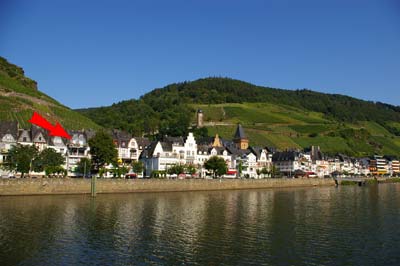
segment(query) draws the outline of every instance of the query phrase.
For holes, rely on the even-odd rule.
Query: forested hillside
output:
[[[21,127],[30,127],[28,121],[35,110],[54,124],[57,120],[67,129],[98,128],[100,127],[88,118],[64,106],[52,98],[39,91],[37,87],[37,83],[33,80],[25,76],[22,68],[10,63],[5,59],[0,56],[0,121],[18,121]]]
[[[194,123],[196,109],[203,109],[209,136],[217,133],[226,138],[231,138],[236,123],[242,123],[249,135],[251,144],[275,146],[280,149],[295,148],[303,148],[313,145],[319,145],[327,152],[332,153],[341,152],[353,155],[362,156],[375,153],[400,154],[400,108],[397,106],[360,100],[347,96],[321,93],[309,90],[287,90],[262,87],[241,81],[227,78],[207,78],[189,82],[172,84],[160,89],[156,89],[136,100],[128,100],[107,107],[84,109],[78,111],[104,127],[117,128],[129,131],[135,134],[153,134],[159,131],[158,135],[187,135],[188,127]]]

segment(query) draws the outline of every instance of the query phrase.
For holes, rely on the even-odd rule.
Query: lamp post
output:
[[[69,151],[70,145],[68,144],[65,146],[67,147],[66,152],[66,164],[67,176],[68,178],[69,170]]]

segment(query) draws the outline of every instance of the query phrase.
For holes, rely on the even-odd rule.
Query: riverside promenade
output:
[[[98,194],[107,193],[123,193],[146,192],[170,192],[193,191],[220,190],[251,189],[281,188],[296,187],[325,186],[334,186],[335,182],[332,178],[318,179],[294,179],[278,178],[276,179],[223,179],[219,180],[191,179],[182,180],[154,179],[98,179],[96,183],[96,189]],[[48,178],[28,179],[0,179],[0,196],[17,195],[40,195],[63,194],[90,194],[91,190],[91,179],[59,178]]]

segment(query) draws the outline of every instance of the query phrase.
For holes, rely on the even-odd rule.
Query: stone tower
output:
[[[238,124],[237,127],[234,137],[233,141],[238,149],[247,149],[249,145],[249,141],[244,132],[244,130],[241,125],[242,124]]]
[[[203,127],[203,111],[200,109],[198,109],[197,112],[197,127],[199,128]]]

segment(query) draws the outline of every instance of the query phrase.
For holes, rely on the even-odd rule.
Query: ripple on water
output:
[[[0,265],[398,265],[400,258],[397,247],[400,240],[400,185],[389,184],[369,187],[309,188],[212,192],[100,195],[94,200],[84,196],[16,197],[3,197],[0,203]]]

